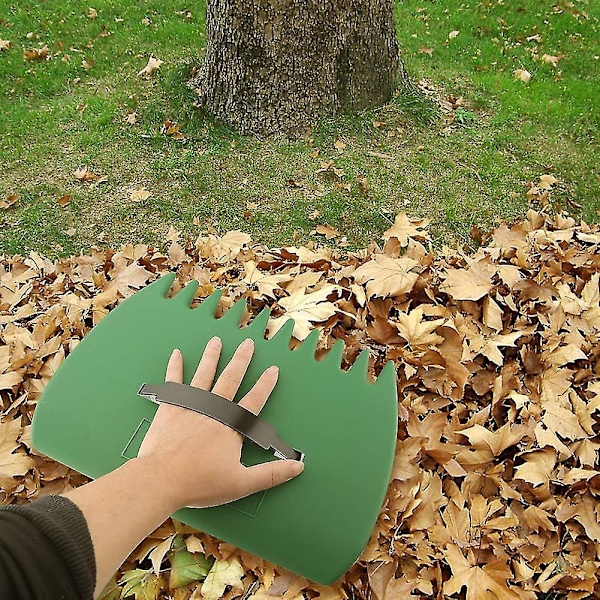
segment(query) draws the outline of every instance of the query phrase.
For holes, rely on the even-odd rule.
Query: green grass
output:
[[[600,71],[600,4],[590,1],[559,2],[502,0],[460,4],[446,0],[406,0],[397,4],[399,38],[405,63],[415,80],[425,79],[438,99],[462,97],[465,102],[449,113],[438,111],[420,96],[400,93],[387,107],[357,115],[344,115],[318,123],[310,140],[262,139],[241,136],[193,109],[194,94],[184,85],[191,68],[200,63],[204,44],[204,5],[177,0],[97,1],[53,0],[31,3],[16,0],[10,6],[0,5],[0,40],[10,40],[13,46],[0,55],[0,199],[18,193],[18,203],[0,211],[0,253],[27,253],[32,249],[54,257],[131,241],[162,245],[170,225],[193,237],[207,228],[247,230],[258,241],[271,245],[307,243],[316,224],[330,223],[356,248],[378,239],[400,210],[416,217],[430,216],[436,244],[469,244],[472,225],[487,229],[502,220],[517,220],[529,207],[542,208],[526,199],[526,182],[536,182],[541,174],[551,171],[560,182],[550,196],[550,209],[560,209],[596,222],[600,205],[600,174],[597,161],[600,108],[596,94]],[[79,183],[72,173],[83,165],[108,178],[102,183]],[[146,79],[137,75],[152,54],[164,61],[156,76]],[[165,120],[177,121],[186,139],[174,140],[160,131]],[[23,50],[48,46],[49,61],[24,61]],[[133,203],[130,191],[143,187],[153,193],[147,201]],[[317,173],[323,162],[332,160],[345,174]],[[514,80],[514,69],[527,69],[533,76],[528,84]],[[541,61],[543,54],[561,57],[556,67]],[[359,191],[358,175],[368,177],[368,193]],[[348,145],[341,155],[333,144],[340,137]],[[61,209],[57,199],[69,193],[70,203]],[[135,125],[125,122],[129,111],[136,111]],[[317,209],[322,215],[314,221],[308,217]],[[90,5],[98,12],[90,19]]]

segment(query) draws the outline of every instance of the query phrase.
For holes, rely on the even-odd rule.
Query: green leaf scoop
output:
[[[135,294],[109,313],[77,346],[50,381],[36,408],[32,430],[32,443],[41,452],[93,478],[103,476],[136,455],[158,406],[149,400],[182,402],[182,396],[164,387],[165,368],[173,348],[179,347],[185,359],[184,382],[188,385],[208,340],[216,334],[224,342],[219,371],[227,363],[240,343],[249,336],[255,343],[254,357],[235,400],[239,400],[268,366],[277,365],[280,370],[279,382],[257,420],[250,423],[236,411],[227,416],[211,403],[186,407],[222,420],[242,418],[232,424],[246,436],[242,453],[243,464],[251,465],[293,452],[306,463],[303,474],[287,483],[223,506],[203,509],[182,509],[173,516],[179,520],[321,584],[329,584],[344,574],[362,552],[372,531],[387,491],[394,455],[397,430],[397,386],[393,363],[387,364],[374,384],[367,380],[368,351],[363,351],[347,373],[340,368],[344,342],[338,341],[322,361],[315,360],[317,329],[295,350],[290,350],[291,320],[270,340],[263,339],[270,312],[266,308],[243,330],[239,324],[245,305],[242,299],[220,318],[213,317],[221,294],[216,291],[198,307],[189,309],[198,285],[194,280],[173,298],[166,298],[176,274],[170,273]],[[185,401],[204,403],[197,395]],[[181,386],[184,395],[188,394],[189,386]]]

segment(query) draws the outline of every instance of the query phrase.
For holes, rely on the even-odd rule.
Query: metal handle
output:
[[[172,382],[167,382],[161,385],[155,385],[143,384],[137,394],[158,403],[165,403],[189,409],[210,417],[235,430],[257,444],[265,450],[272,451],[277,458],[304,461],[304,454],[288,445],[279,438],[275,430],[271,425],[243,407],[234,402],[205,390],[183,384]]]

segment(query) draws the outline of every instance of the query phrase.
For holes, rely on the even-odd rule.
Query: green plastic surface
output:
[[[95,479],[135,456],[158,406],[136,394],[142,383],[163,384],[166,365],[174,346],[181,349],[184,359],[184,382],[189,384],[207,341],[216,334],[224,341],[219,370],[228,362],[239,343],[250,336],[256,343],[255,355],[236,400],[242,397],[266,367],[274,364],[280,367],[279,383],[261,414],[286,443],[305,453],[305,470],[299,477],[281,486],[223,506],[205,509],[183,509],[174,515],[177,519],[316,582],[327,585],[343,575],[360,555],[373,529],[389,483],[397,433],[397,401],[396,374],[390,362],[374,384],[366,381],[367,351],[363,351],[348,373],[339,368],[344,344],[340,340],[320,363],[313,358],[319,333],[315,330],[294,352],[288,349],[293,321],[289,321],[271,340],[264,339],[269,310],[262,311],[245,330],[238,326],[245,304],[240,300],[218,320],[213,316],[221,294],[213,294],[198,307],[189,309],[198,283],[192,282],[170,300],[166,297],[176,275],[169,274],[131,296],[106,316],[71,353],[48,384],[36,408],[31,437],[37,450]],[[275,459],[272,455],[246,439],[241,460],[248,465]]]

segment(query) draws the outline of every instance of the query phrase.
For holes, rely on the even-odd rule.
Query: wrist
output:
[[[178,490],[175,479],[176,474],[162,461],[150,456],[144,456],[131,459],[121,467],[129,471],[128,476],[132,478],[132,484],[139,485],[145,496],[152,497],[157,504],[162,507],[166,518],[184,506],[185,502]]]

